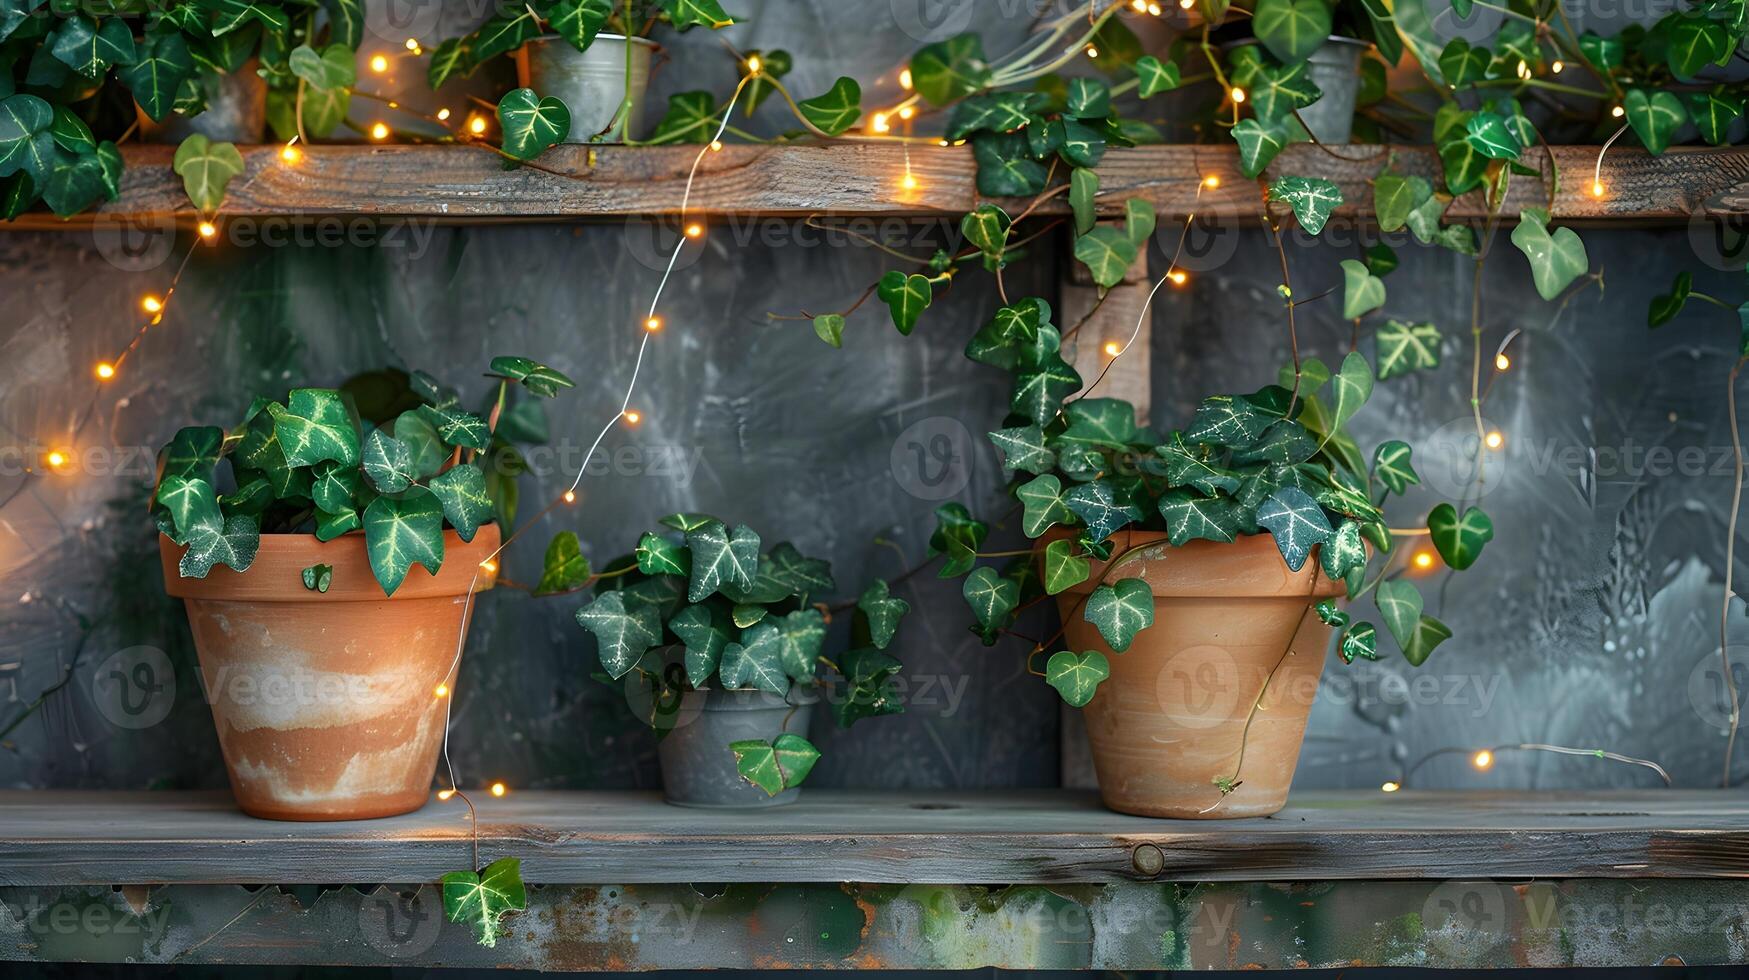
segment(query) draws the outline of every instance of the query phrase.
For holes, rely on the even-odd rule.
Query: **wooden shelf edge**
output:
[[[614,220],[642,222],[676,213],[698,147],[557,147],[531,166],[506,170],[497,154],[475,146],[322,145],[309,147],[295,165],[281,159],[276,146],[244,147],[246,172],[233,180],[224,210],[227,218],[318,218],[335,215],[442,223]],[[729,145],[702,158],[687,214],[708,217],[801,217],[809,215],[956,216],[984,201],[975,188],[976,167],[969,147],[852,144],[824,146]],[[1688,147],[1654,157],[1637,148],[1612,149],[1603,162],[1601,199],[1590,192],[1597,147],[1565,146],[1526,153],[1526,165],[1560,175],[1552,203],[1545,180],[1515,176],[1504,212],[1514,216],[1522,206],[1550,206],[1555,219],[1678,222],[1699,216],[1749,214],[1749,149]],[[1115,213],[1130,196],[1150,200],[1162,221],[1180,220],[1193,211],[1213,221],[1255,222],[1262,207],[1257,183],[1241,176],[1234,146],[1170,145],[1110,150],[1100,167],[1102,208]],[[35,211],[0,227],[27,230],[104,227],[167,228],[197,219],[171,166],[172,146],[136,145],[123,148],[126,165],[120,199],[66,221]],[[1265,177],[1295,174],[1328,178],[1341,186],[1346,201],[1338,218],[1370,217],[1370,182],[1391,160],[1396,172],[1420,175],[1443,187],[1438,155],[1429,147],[1321,146],[1298,144],[1282,152]],[[1447,211],[1448,220],[1485,220],[1489,211],[1478,190],[1456,198]],[[1058,196],[1036,213],[1064,214],[1068,203]],[[1015,211],[1025,202],[993,199]],[[1208,176],[1220,178],[1216,189],[1202,186]],[[916,186],[902,186],[908,171]]]

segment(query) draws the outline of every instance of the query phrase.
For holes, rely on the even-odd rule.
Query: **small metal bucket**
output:
[[[1359,86],[1359,61],[1370,45],[1364,41],[1340,36],[1332,36],[1308,58],[1308,75],[1323,94],[1317,101],[1299,111],[1299,116],[1319,143],[1336,145],[1349,143]]]
[[[752,739],[770,740],[786,732],[806,737],[817,695],[812,689],[795,689],[787,699],[759,690],[710,690],[686,692],[675,727],[660,739],[658,751],[666,801],[675,805],[710,808],[761,808],[793,803],[801,791],[792,787],[772,797],[740,776],[730,742]]]
[[[242,144],[259,144],[265,140],[267,83],[258,72],[258,62],[252,59],[236,71],[220,77],[217,91],[209,94],[207,108],[192,118],[172,111],[162,122],[155,122],[136,106],[142,139],[150,142],[179,143],[191,134],[199,133],[214,141]]]
[[[652,53],[657,45],[645,39],[599,33],[587,50],[581,52],[561,37],[550,35],[531,40],[516,52],[519,86],[533,89],[540,97],[555,97],[565,104],[571,118],[570,131],[564,142],[576,144],[622,140],[627,133],[641,134]],[[633,115],[620,131],[608,134],[627,94],[635,100]],[[627,51],[631,58],[629,85],[626,70]]]

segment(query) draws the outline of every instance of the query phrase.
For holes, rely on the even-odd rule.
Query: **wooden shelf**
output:
[[[478,146],[311,146],[296,165],[286,164],[272,146],[243,148],[247,172],[233,181],[224,212],[233,217],[344,215],[450,223],[635,218],[676,213],[697,148],[558,147],[540,158],[542,168],[504,169],[500,156]],[[978,204],[971,148],[850,144],[826,146],[728,146],[703,158],[689,212],[714,216],[897,215],[958,215]],[[1596,147],[1568,146],[1527,154],[1527,164],[1546,171],[1552,162],[1560,177],[1552,211],[1559,220],[1681,221],[1703,213],[1749,213],[1749,149],[1676,148],[1656,158],[1632,148],[1611,149],[1602,170],[1607,193],[1601,200],[1590,193]],[[1109,151],[1101,168],[1101,204],[1115,212],[1129,196],[1150,199],[1164,221],[1192,211],[1240,222],[1256,220],[1260,207],[1257,185],[1239,174],[1235,147],[1173,145]],[[173,146],[140,145],[123,148],[127,166],[120,199],[68,221],[34,211],[3,227],[23,229],[85,227],[95,222],[193,222],[195,215],[171,166]],[[1439,159],[1426,147],[1345,146],[1326,148],[1303,144],[1287,148],[1268,173],[1322,176],[1339,183],[1348,202],[1337,214],[1353,216],[1370,212],[1370,180],[1393,154],[1397,171],[1439,180]],[[1531,177],[1516,177],[1505,212],[1548,203],[1546,186]],[[1488,210],[1478,191],[1454,201],[1449,219],[1485,219]],[[1219,176],[1220,187],[1197,194],[1202,177]],[[900,185],[907,162],[918,186],[909,192]],[[1067,211],[1061,196],[1039,209],[1047,214]]]
[[[738,881],[933,883],[1087,883],[1142,880],[1243,881],[1321,881],[1351,879],[1749,877],[1749,794],[1696,791],[1581,793],[1296,793],[1287,809],[1267,820],[1160,821],[1111,813],[1088,793],[915,794],[809,790],[796,805],[761,811],[707,811],[668,806],[654,793],[528,792],[478,800],[481,859],[519,855],[527,881],[544,883]],[[238,812],[226,793],[0,792],[0,885],[152,883],[253,883],[298,884],[434,880],[466,860],[471,833],[461,801],[432,803],[413,815],[373,821],[304,824],[257,820]]]

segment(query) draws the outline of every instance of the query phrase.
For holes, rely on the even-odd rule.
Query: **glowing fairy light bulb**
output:
[[[1490,750],[1482,750],[1475,753],[1472,759],[1473,765],[1479,770],[1487,770],[1492,766],[1494,759]]]
[[[280,150],[279,157],[287,164],[295,164],[299,162],[302,157],[302,152],[295,144],[295,142],[289,142]]]
[[[468,127],[471,132],[476,135],[482,134],[486,131],[487,123],[483,116],[475,115],[469,119]]]
[[[1089,45],[1086,49],[1086,56],[1091,59],[1096,59],[1099,57],[1099,53],[1096,47]]]
[[[908,91],[913,88],[913,76],[910,68],[902,69],[899,76],[899,83],[901,88]]]
[[[1157,3],[1148,3],[1148,12],[1151,16],[1160,17],[1163,11],[1161,6]]]
[[[1117,341],[1107,341],[1103,347],[1104,353],[1109,356],[1114,357],[1118,356],[1122,351],[1122,347]]]
[[[1591,192],[1594,197],[1601,198],[1605,195],[1605,188],[1602,182],[1594,180],[1591,185]]]
[[[69,458],[66,452],[59,450],[51,450],[45,455],[44,460],[46,464],[50,469],[59,470],[67,465]]]
[[[389,67],[388,59],[383,55],[379,54],[374,56],[370,60],[369,65],[372,71],[379,74],[386,72]]]
[[[1611,115],[1615,118],[1620,118],[1625,115],[1625,111],[1624,107],[1620,105],[1612,106]]]
[[[1386,781],[1380,787],[1382,792],[1387,793],[1393,793],[1399,791],[1401,787],[1396,781]]]
[[[1188,10],[1194,6],[1196,0],[1179,0],[1179,5],[1181,9]]]
[[[206,221],[201,221],[196,228],[201,238],[206,239],[212,239],[217,233],[217,227],[212,222]]]
[[[149,313],[158,313],[162,311],[164,305],[163,300],[154,295],[147,295],[141,299],[142,309]]]
[[[437,797],[441,801],[446,801],[453,797],[456,791],[453,789],[445,789],[438,792]]]
[[[97,377],[102,380],[109,380],[114,377],[116,370],[113,364],[106,362],[102,362],[97,364],[94,370]]]
[[[439,683],[434,690],[434,696],[440,699],[448,696],[450,690],[447,684]]]
[[[1176,285],[1183,285],[1187,280],[1187,275],[1183,271],[1175,270],[1168,274],[1168,279]]]
[[[440,121],[446,121],[450,118],[451,114],[450,110],[446,107],[439,109],[436,114],[436,118]]]
[[[1484,440],[1485,444],[1489,449],[1494,450],[1500,449],[1503,446],[1504,440],[1503,434],[1497,430],[1487,433]]]
[[[652,316],[645,321],[644,326],[647,332],[655,333],[660,330],[662,326],[662,321],[660,317]]]
[[[1230,91],[1231,100],[1236,104],[1242,104],[1246,98],[1245,92],[1241,88],[1233,87]]]
[[[1220,187],[1220,180],[1218,176],[1211,174],[1205,178],[1203,182],[1204,186],[1210,189],[1214,189]]]
[[[1495,359],[1495,366],[1498,371],[1504,371],[1508,370],[1511,364],[1510,358],[1503,352],[1498,354]]]
[[[1147,0],[1132,0],[1131,6],[1137,13],[1145,13],[1147,10]]]
[[[704,230],[701,225],[695,223],[688,225],[685,229],[685,233],[688,238],[696,239],[702,236]]]
[[[1529,80],[1532,76],[1532,72],[1528,65],[1525,61],[1521,60],[1517,63],[1516,72],[1517,76],[1522,80]]]
[[[493,796],[501,798],[505,796],[507,792],[507,786],[502,782],[495,782],[490,786],[490,791]]]
[[[910,106],[901,106],[897,113],[902,120],[909,120],[913,118],[915,114],[914,108]]]
[[[720,140],[713,140],[709,145],[710,150],[713,152],[720,152],[724,146]]]
[[[1412,562],[1417,569],[1425,571],[1431,569],[1434,564],[1434,555],[1429,551],[1423,550],[1416,553],[1413,557]]]
[[[918,182],[913,174],[907,172],[901,180],[901,185],[904,190],[909,191],[915,190],[918,186]]]
[[[888,121],[888,117],[882,113],[877,113],[872,117],[871,127],[875,133],[886,133],[890,131],[890,125]]]
[[[482,571],[488,574],[495,573],[499,566],[493,561],[488,559],[480,562],[479,567]]]
[[[390,133],[389,127],[385,123],[377,122],[371,128],[370,134],[373,139],[380,141],[386,139]]]
[[[762,71],[762,60],[756,55],[747,57],[746,66],[749,74],[757,75]]]
[[[576,498],[575,492],[568,490],[563,496],[564,502],[568,504],[574,503]]]
[[[628,424],[635,425],[641,421],[641,414],[634,410],[628,410],[623,413],[623,417]]]
[[[420,44],[418,40],[410,37],[405,42],[405,46],[408,51],[418,52],[420,48]]]
[[[1564,69],[1564,62],[1558,59],[1551,63],[1551,73],[1556,74],[1560,74]]]

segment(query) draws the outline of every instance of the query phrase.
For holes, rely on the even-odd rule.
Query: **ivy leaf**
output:
[[[1057,690],[1065,702],[1076,707],[1082,707],[1091,700],[1100,684],[1110,676],[1109,661],[1100,653],[1094,650],[1078,654],[1064,650],[1053,654],[1046,663],[1046,679],[1048,684]]]
[[[988,533],[988,527],[982,522],[973,519],[963,504],[949,503],[936,507],[937,526],[928,543],[928,557],[945,556],[947,560],[937,577],[949,578],[964,574],[975,565],[978,551]]]
[[[1321,506],[1311,497],[1297,487],[1285,486],[1276,490],[1258,508],[1256,519],[1258,524],[1270,531],[1285,562],[1292,571],[1300,571],[1313,548],[1329,540],[1333,532]]]
[[[877,297],[888,306],[894,326],[902,335],[910,336],[922,312],[928,308],[933,297],[930,279],[920,274],[907,275],[897,269],[886,272],[877,285]]]
[[[1444,641],[1451,638],[1452,632],[1448,626],[1433,617],[1424,614],[1419,617],[1414,631],[1408,642],[1401,644],[1405,658],[1414,666],[1419,666],[1426,661],[1434,648]]]
[[[1667,20],[1668,25],[1666,59],[1671,70],[1681,78],[1691,79],[1709,66],[1723,63],[1737,44],[1726,26],[1695,11],[1675,14]],[[1740,21],[1742,15],[1740,11],[1737,15]]]
[[[1055,595],[1086,580],[1090,574],[1091,566],[1087,559],[1074,555],[1072,541],[1065,539],[1049,542],[1045,549],[1043,582],[1047,594]]]
[[[1621,37],[1603,37],[1588,29],[1579,37],[1579,47],[1585,58],[1598,68],[1606,70],[1619,67],[1623,64],[1627,46]]]
[[[21,171],[27,173],[39,186],[46,177],[53,160],[59,155],[51,130],[55,114],[51,105],[39,96],[19,93],[0,100],[0,176],[10,176]]]
[[[1672,93],[1660,90],[1649,94],[1643,89],[1635,88],[1628,91],[1623,104],[1627,121],[1648,151],[1654,155],[1659,155],[1667,148],[1676,131],[1686,119],[1686,113],[1680,100]]]
[[[990,82],[991,70],[986,60],[981,40],[977,34],[967,33],[921,48],[912,59],[909,65],[915,89],[923,98],[935,106],[943,106],[983,88]]]
[[[693,26],[703,26],[713,29],[719,29],[735,23],[734,19],[724,11],[717,0],[657,0],[674,26],[681,29]]]
[[[641,603],[627,604],[624,590],[615,589],[602,593],[575,613],[578,623],[596,637],[600,662],[611,678],[618,680],[633,668],[643,653],[661,641],[661,624],[655,606]]]
[[[1007,237],[1011,223],[1009,216],[1000,208],[991,204],[983,204],[961,218],[961,231],[967,242],[977,248],[989,260],[999,260],[1006,248]]]
[[[1648,327],[1656,328],[1671,322],[1684,308],[1692,289],[1692,274],[1688,269],[1676,273],[1670,293],[1656,295],[1649,304],[1648,313]]]
[[[467,923],[472,929],[479,946],[494,947],[502,929],[502,920],[507,915],[526,908],[526,890],[520,875],[520,863],[518,858],[504,858],[494,862],[477,874],[470,871],[450,872],[441,879],[442,902],[448,918],[452,923]]]
[[[1393,493],[1401,495],[1409,485],[1419,484],[1420,480],[1412,465],[1412,447],[1403,441],[1393,440],[1380,444],[1374,452],[1373,469],[1374,475]]]
[[[393,423],[394,438],[409,448],[413,479],[419,479],[433,475],[440,471],[450,455],[432,424],[419,410],[409,410],[398,416]]]
[[[1137,245],[1121,230],[1108,226],[1099,226],[1076,240],[1074,248],[1075,257],[1087,267],[1096,283],[1108,289],[1122,282],[1127,271],[1137,258]]]
[[[1005,133],[1026,127],[1032,119],[1028,112],[1030,99],[1027,93],[1012,92],[967,97],[957,105],[950,119],[946,135],[947,139],[961,139],[975,132]]]
[[[173,156],[173,170],[183,178],[184,188],[191,202],[202,212],[210,214],[218,210],[223,202],[226,188],[231,180],[245,170],[244,161],[235,146],[229,143],[213,143],[204,135],[195,132],[183,140]]]
[[[770,741],[756,739],[735,741],[728,744],[736,759],[737,772],[746,780],[772,796],[801,784],[821,754],[813,745],[799,735],[785,733]]]
[[[533,591],[535,595],[546,595],[578,590],[592,577],[590,563],[583,555],[578,536],[573,531],[563,531],[554,536],[544,554],[542,575]]]
[[[1071,524],[1075,519],[1075,515],[1065,503],[1061,482],[1054,474],[1043,474],[1015,489],[1013,493],[1023,506],[1023,516],[1022,529],[1028,538],[1037,538],[1054,524]]]
[[[253,0],[195,0],[197,5],[213,12],[214,16],[211,27],[211,35],[218,37],[243,27],[247,22],[254,21],[260,23],[266,32],[273,35],[283,35],[291,27],[287,11],[277,4],[258,3]]]
[[[175,534],[171,537],[179,543],[187,543],[193,529],[197,523],[223,522],[216,492],[208,479],[199,476],[167,475],[160,480],[154,502],[169,514]]]
[[[1113,449],[1123,449],[1135,440],[1137,432],[1134,406],[1127,402],[1113,398],[1082,398],[1068,405],[1063,409],[1070,426],[1057,438],[1062,441],[1083,443]]]
[[[353,49],[358,48],[363,39],[365,17],[363,7],[363,0],[326,0],[323,6],[328,15],[331,36],[334,41]]]
[[[1418,177],[1408,177],[1386,174],[1374,179],[1374,209],[1381,231],[1396,231],[1404,226],[1411,212],[1425,204],[1432,196],[1432,188],[1425,179]]]
[[[842,348],[842,337],[846,322],[846,318],[840,314],[822,314],[814,317],[813,324],[816,335],[823,341],[835,348]]]
[[[1222,446],[1245,446],[1253,442],[1276,420],[1248,400],[1232,395],[1210,396],[1200,403],[1185,434],[1186,442]]]
[[[1407,650],[1414,638],[1422,614],[1424,600],[1416,586],[1406,581],[1382,581],[1376,589],[1376,603],[1387,628],[1400,647]]]
[[[497,111],[502,133],[502,149],[517,160],[531,160],[569,135],[571,121],[570,113],[563,102],[553,97],[540,98],[531,88],[519,88],[505,95],[498,104]]]
[[[1155,453],[1161,460],[1168,486],[1173,488],[1189,486],[1211,496],[1223,491],[1230,493],[1237,490],[1239,482],[1235,476],[1193,453],[1184,443],[1182,437],[1175,434],[1172,441],[1156,448]]]
[[[639,571],[649,575],[675,575],[685,577],[690,576],[690,554],[686,549],[653,532],[646,532],[641,537],[634,553]]]
[[[301,576],[304,587],[308,590],[326,594],[331,586],[333,569],[331,565],[325,564],[317,564],[302,569]]]
[[[1096,201],[1099,183],[1098,175],[1094,170],[1087,168],[1076,168],[1071,171],[1069,199],[1075,219],[1076,235],[1084,235],[1094,228],[1097,222],[1097,206]]]
[[[711,515],[699,513],[683,512],[665,516],[657,520],[659,524],[685,533],[701,528],[717,519]]]
[[[1472,46],[1467,39],[1459,37],[1449,41],[1439,54],[1437,61],[1439,69],[1447,84],[1453,87],[1463,87],[1485,79],[1492,59],[1488,48]]]
[[[1326,179],[1295,176],[1277,178],[1269,187],[1269,197],[1271,201],[1286,203],[1291,207],[1296,218],[1309,234],[1316,235],[1321,232],[1332,212],[1343,203],[1343,197],[1337,185]]]
[[[1000,576],[991,566],[981,566],[968,575],[962,587],[962,595],[978,621],[975,631],[983,638],[985,645],[993,645],[1000,636],[1000,630],[1008,625],[1010,618],[1020,599],[1020,584],[1014,580]]]
[[[317,511],[315,535],[319,541],[328,541],[362,527],[362,522],[358,511],[352,507],[348,507],[342,511],[333,513]]]
[[[788,692],[790,684],[781,660],[782,636],[779,628],[769,622],[762,622],[742,632],[741,642],[731,642],[725,646],[718,674],[727,688],[737,689],[749,686],[781,696]]]
[[[472,51],[468,37],[446,39],[434,49],[427,68],[428,85],[434,90],[445,84],[450,78],[469,74],[472,70]]]
[[[1252,23],[1255,36],[1276,58],[1285,63],[1303,62],[1324,43],[1331,33],[1333,9],[1322,0],[1257,0]]]
[[[381,495],[366,508],[363,521],[367,550],[374,575],[388,596],[392,596],[416,562],[429,573],[436,576],[444,559],[443,532],[443,510],[437,497],[427,489],[415,487],[399,499]]]
[[[483,451],[489,447],[492,433],[486,420],[472,413],[451,407],[422,406],[420,412],[426,422],[432,426],[436,436],[445,444]],[[397,423],[397,436],[399,437],[399,423]]]
[[[1249,96],[1257,117],[1265,123],[1285,123],[1292,118],[1295,110],[1311,105],[1321,97],[1321,91],[1311,79],[1305,61],[1289,66],[1262,66],[1257,70]]]
[[[1148,582],[1138,578],[1124,578],[1111,585],[1099,585],[1088,598],[1084,615],[1086,621],[1095,625],[1112,650],[1119,653],[1126,652],[1136,633],[1153,625],[1155,616],[1155,600]]]
[[[1378,330],[1377,379],[1384,380],[1413,371],[1435,368],[1439,363],[1439,347],[1442,339],[1437,328],[1431,323],[1412,324],[1392,319]]]
[[[1063,497],[1064,503],[1086,526],[1086,537],[1093,542],[1102,542],[1112,534],[1131,523],[1143,520],[1145,515],[1133,502],[1120,495],[1111,480],[1099,479],[1072,487]]]
[[[1453,504],[1446,503],[1436,506],[1429,514],[1427,522],[1432,542],[1447,566],[1458,571],[1469,569],[1478,558],[1486,543],[1492,539],[1494,532],[1492,522],[1483,511],[1475,507],[1468,508],[1460,518]]]
[[[1343,629],[1351,622],[1349,615],[1338,608],[1333,600],[1325,599],[1316,604],[1314,608],[1317,615],[1323,624]]]
[[[485,476],[480,467],[470,464],[462,464],[453,467],[429,481],[427,485],[440,502],[445,519],[457,532],[462,541],[471,542],[478,528],[492,517],[494,504],[487,490]]]
[[[797,107],[803,117],[816,128],[829,136],[838,136],[851,128],[861,116],[860,100],[861,92],[859,84],[852,78],[840,76],[827,93],[798,102]]]
[[[326,89],[309,88],[305,91],[303,106],[303,117],[305,129],[308,135],[322,137],[330,135],[345,122],[350,108],[351,95],[350,88]],[[295,103],[287,112],[295,111]]]
[[[1386,300],[1385,282],[1373,275],[1364,262],[1352,259],[1344,259],[1340,264],[1344,277],[1343,317],[1347,319],[1355,319],[1383,306]]]
[[[139,61],[117,71],[117,78],[128,88],[143,111],[155,122],[162,122],[173,110],[177,92],[185,80],[193,75],[194,67],[186,42],[180,33],[147,33],[141,47]]]
[[[1034,423],[1024,426],[998,430],[986,433],[1002,456],[1005,476],[1011,477],[1018,470],[1040,475],[1047,472],[1056,464],[1056,454],[1046,447],[1043,429]]]
[[[214,467],[220,458],[225,432],[216,426],[197,427],[186,427],[179,430],[163,450],[161,479],[173,476],[196,476],[210,479]]]
[[[543,397],[555,397],[559,388],[574,388],[574,382],[558,370],[523,357],[511,356],[494,357],[488,366],[491,373],[516,382],[531,393]]]
[[[1471,115],[1466,122],[1465,140],[1468,145],[1487,158],[1517,160],[1522,152],[1522,146],[1518,138],[1509,127],[1505,118],[1498,113],[1480,111]]]
[[[835,583],[830,573],[829,563],[824,560],[806,557],[789,542],[781,542],[770,551],[770,576],[782,584],[790,594],[798,597],[810,594],[826,593],[835,589]]]
[[[992,197],[1025,197],[1042,192],[1049,174],[1044,165],[1032,158],[1026,138],[1020,134],[993,135],[986,134],[975,137],[973,141],[974,157],[978,165],[977,188],[980,194]]]
[[[1353,625],[1343,637],[1338,647],[1338,651],[1345,664],[1351,664],[1357,657],[1376,661],[1378,657],[1376,652],[1377,642],[1376,626],[1369,622],[1361,622]]]
[[[728,644],[728,630],[717,613],[709,606],[702,604],[689,604],[678,611],[668,622],[669,627],[685,646],[684,665],[689,682],[696,688],[703,688],[720,664],[721,657]]]
[[[1179,86],[1181,79],[1178,65],[1170,61],[1163,63],[1152,55],[1139,58],[1134,66],[1140,81],[1138,95],[1143,98],[1149,98],[1161,92],[1174,90]]]
[[[1729,143],[1729,127],[1743,114],[1745,107],[1744,99],[1733,94],[1721,85],[1709,91],[1685,93],[1684,98],[1689,118],[1705,141],[1715,146]]]
[[[1320,563],[1325,574],[1331,581],[1340,581],[1353,569],[1366,566],[1368,557],[1360,531],[1361,525],[1357,520],[1342,520],[1328,541],[1319,547]]]
[[[891,595],[888,584],[883,580],[875,579],[859,597],[857,608],[866,618],[872,644],[879,649],[885,649],[895,635],[901,620],[910,611],[910,605],[906,600]]]
[[[653,133],[652,142],[679,142],[708,143],[718,122],[714,97],[707,91],[689,91],[670,95],[666,112]]]
[[[1512,231],[1511,240],[1528,259],[1532,269],[1534,283],[1539,294],[1545,300],[1555,300],[1566,287],[1588,270],[1588,257],[1583,242],[1571,228],[1561,227],[1550,233],[1546,227],[1547,214],[1537,209],[1526,208],[1522,213],[1519,225]]]
[[[1074,167],[1089,168],[1097,166],[1102,159],[1107,148],[1107,141],[1100,131],[1077,120],[1072,119],[1062,122],[1062,141],[1059,154]]]
[[[288,59],[288,65],[293,74],[317,89],[334,89],[350,87],[356,82],[355,52],[343,44],[331,44],[318,53],[308,43],[292,49]]]
[[[1241,172],[1248,178],[1257,178],[1287,144],[1300,138],[1295,131],[1304,129],[1291,117],[1268,122],[1249,117],[1240,121],[1230,132],[1238,146]]]
[[[411,448],[398,439],[388,434],[386,430],[379,428],[373,430],[363,443],[362,464],[365,474],[377,490],[386,494],[400,493],[409,487],[415,478]]]
[[[179,574],[185,578],[204,579],[214,566],[222,564],[238,572],[246,571],[252,565],[259,547],[259,524],[254,516],[235,514],[222,519],[216,506],[211,511],[197,516],[185,537],[188,547],[179,563]]]
[[[777,628],[779,637],[779,660],[785,672],[796,681],[804,681],[814,677],[826,630],[824,619],[820,611],[815,609],[804,609],[790,612],[780,620],[773,618],[769,620]]]
[[[1333,433],[1346,424],[1370,397],[1374,384],[1374,379],[1371,367],[1364,357],[1357,352],[1351,351],[1345,357],[1341,367],[1333,379],[1334,400],[1333,419],[1328,430]]]
[[[732,532],[720,521],[712,521],[686,533],[686,542],[692,556],[692,563],[688,597],[690,602],[702,602],[726,583],[743,590],[752,588],[754,575],[758,566],[760,540],[757,534],[745,525],[737,525]]]
[[[1057,354],[1053,353],[1035,368],[1019,372],[1010,405],[1013,411],[1041,426],[1048,424],[1061,410],[1063,398],[1082,388],[1081,376]]]
[[[134,40],[128,24],[119,18],[105,19],[100,27],[84,16],[74,15],[61,23],[55,30],[48,47],[55,58],[87,79],[101,79],[111,65],[132,65],[137,58]]]
[[[613,0],[560,0],[546,13],[549,29],[558,34],[579,51],[586,51],[614,12]]]
[[[290,391],[288,408],[270,404],[267,410],[271,418],[274,434],[285,461],[290,467],[307,467],[329,459],[348,466],[358,465],[360,461],[360,442],[358,432],[338,390],[303,388]]]

